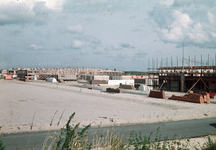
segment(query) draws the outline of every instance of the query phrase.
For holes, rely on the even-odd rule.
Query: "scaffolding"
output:
[[[180,62],[182,62],[182,66],[179,66],[179,60],[178,55],[177,58],[176,62],[174,65],[172,57],[170,58],[170,62],[168,58],[165,59],[166,64],[165,67],[163,61],[164,59],[162,57],[159,65],[158,59],[152,59],[152,63],[151,63],[149,58],[148,64],[148,68],[149,76],[153,75],[158,76],[159,83],[157,87],[158,90],[174,91],[179,92],[187,92],[191,91],[200,92],[200,91],[216,93],[216,55],[215,53],[215,58],[214,60],[210,60],[209,55],[208,53],[208,59],[204,61],[202,56],[201,54],[200,61],[197,61],[197,59],[196,55],[195,55],[192,60],[191,57],[187,58],[182,57],[181,61]]]

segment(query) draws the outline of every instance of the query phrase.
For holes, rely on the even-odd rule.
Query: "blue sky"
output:
[[[206,62],[209,54],[210,64],[214,63],[216,50],[216,21],[215,17],[216,1],[212,0],[205,1],[201,0],[129,0],[122,1],[120,0],[6,0],[0,0],[0,69],[22,67],[77,67],[79,62],[79,67],[90,68],[114,69],[126,71],[130,70],[139,71],[147,71],[148,65],[148,59],[158,59],[158,64],[163,58],[163,66],[167,65],[165,62],[168,58],[168,66],[172,57],[174,66],[177,62],[177,56],[179,65],[181,65],[183,44],[184,42],[184,57],[199,61],[201,60],[201,53],[203,62]]]

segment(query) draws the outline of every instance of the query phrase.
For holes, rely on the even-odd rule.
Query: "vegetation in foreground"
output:
[[[216,150],[216,141],[211,141],[213,140],[209,137],[208,136],[208,141],[202,146],[199,148],[195,147],[196,150],[200,150],[198,149],[205,150]]]
[[[78,130],[80,123],[76,124],[74,127],[70,126],[70,123],[73,118],[75,114],[74,112],[70,117],[66,125],[66,129],[62,130],[60,134],[53,137],[47,138],[43,146],[42,150],[78,150],[83,149],[88,150],[92,149],[97,150],[189,150],[188,146],[189,142],[189,138],[186,142],[182,143],[175,136],[174,140],[168,140],[168,136],[161,140],[161,135],[158,127],[155,138],[152,138],[153,132],[148,136],[142,136],[140,131],[138,134],[133,131],[130,133],[130,137],[127,139],[123,139],[123,136],[113,134],[113,130],[112,132],[107,131],[107,133],[104,132],[102,135],[96,134],[91,141],[88,138],[88,134],[87,130],[91,127],[89,123],[86,127],[79,131]],[[208,141],[203,145],[198,148],[196,147],[193,149],[200,150],[216,150],[216,141],[212,141],[210,137],[208,137]],[[5,147],[0,140],[0,150],[5,150]],[[51,139],[51,143],[47,144],[49,139]],[[35,146],[29,149],[37,149]]]
[[[3,144],[1,140],[0,142],[0,150],[5,150],[5,146]]]

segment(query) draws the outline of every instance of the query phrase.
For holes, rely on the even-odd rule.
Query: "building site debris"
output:
[[[151,90],[149,94],[149,97],[158,98],[165,99],[165,94],[164,90],[160,91],[155,91]]]
[[[37,77],[35,76],[33,76],[32,75],[31,80],[37,80]]]
[[[150,89],[147,85],[141,84],[138,88],[138,90],[143,91],[150,91]]]
[[[47,80],[49,78],[56,78],[54,79],[58,80],[58,75],[53,75],[43,74],[39,74],[39,80]]]
[[[209,93],[210,97],[211,98],[215,98],[216,94],[216,93]]]
[[[121,90],[118,88],[114,89],[116,88],[106,88],[106,92],[119,93],[121,93]]]
[[[172,95],[169,99],[173,100],[177,100],[189,102],[200,103],[200,104],[204,103],[208,103],[206,104],[210,103],[210,98],[208,93],[206,92],[199,92],[201,93],[196,93],[186,94],[183,96],[178,96]]]
[[[23,81],[28,82],[29,80],[30,79],[26,77],[24,78],[19,78],[19,81]]]
[[[76,81],[76,75],[58,75],[58,79],[60,80],[69,81]]]
[[[54,78],[49,78],[48,77],[47,82],[56,82],[58,81]]]
[[[124,89],[130,89],[135,90],[135,89],[134,85],[128,85],[120,83],[119,88]]]
[[[90,82],[89,80],[90,84],[98,84],[96,85],[101,84],[107,84],[107,81],[105,80],[90,80]]]
[[[208,92],[200,92],[197,94],[201,94],[203,96],[204,102],[205,103],[209,104],[210,102],[210,96]]]
[[[12,76],[11,75],[7,75],[3,77],[5,78],[3,79],[8,80],[12,80]]]
[[[28,82],[29,80],[29,78],[25,78],[25,82]]]
[[[58,79],[58,80],[59,83],[63,83],[66,82],[62,79]]]

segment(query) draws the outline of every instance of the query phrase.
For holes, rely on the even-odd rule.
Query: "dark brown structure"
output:
[[[149,94],[149,97],[158,98],[165,99],[165,93],[162,89],[162,91],[153,91],[151,90]]]
[[[106,88],[106,92],[119,93],[121,93],[121,90],[119,88],[113,89],[115,88]]]
[[[89,80],[90,84],[97,84],[95,85],[102,84],[107,84],[107,81],[105,80],[90,80],[90,82]]]
[[[169,99],[173,100],[177,100],[189,102],[200,103],[200,104],[204,103],[208,103],[206,104],[210,103],[210,98],[208,93],[206,92],[200,92],[202,93],[197,93],[187,94],[183,96],[178,96],[172,95]]]

